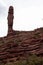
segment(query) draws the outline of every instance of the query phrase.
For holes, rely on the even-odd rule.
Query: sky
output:
[[[26,31],[30,31],[38,28],[43,27],[43,0],[0,0],[0,37],[6,36],[8,32],[8,24],[6,23],[8,23],[7,19],[9,6],[13,6],[14,8],[14,17],[13,26],[13,30]]]

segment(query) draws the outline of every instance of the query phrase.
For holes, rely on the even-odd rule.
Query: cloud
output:
[[[0,5],[0,16],[5,16],[6,12],[5,13],[6,9],[5,7]]]
[[[4,2],[2,1],[0,1],[0,17],[4,17],[6,14],[6,7]]]

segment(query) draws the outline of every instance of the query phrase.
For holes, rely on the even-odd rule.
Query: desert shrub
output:
[[[37,57],[36,55],[32,55],[31,57],[30,55],[28,59],[27,57],[27,62],[28,60],[27,64],[32,65],[42,65],[43,63],[43,61],[41,57]]]

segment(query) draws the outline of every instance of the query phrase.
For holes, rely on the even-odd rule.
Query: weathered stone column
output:
[[[13,25],[13,17],[14,19],[13,13],[14,15],[13,7],[11,5],[9,8],[8,15],[8,19],[7,17],[8,21],[8,34],[12,33],[13,31],[12,27]]]

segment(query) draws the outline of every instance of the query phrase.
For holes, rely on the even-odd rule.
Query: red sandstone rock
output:
[[[25,58],[27,55],[31,54],[42,55],[43,57],[43,28],[37,29],[33,31],[14,31],[12,30],[13,20],[13,8],[14,7],[10,6],[8,14],[8,35],[6,37],[0,38],[0,63],[1,61],[5,63],[9,61],[13,61],[14,59],[14,61],[23,57]]]

